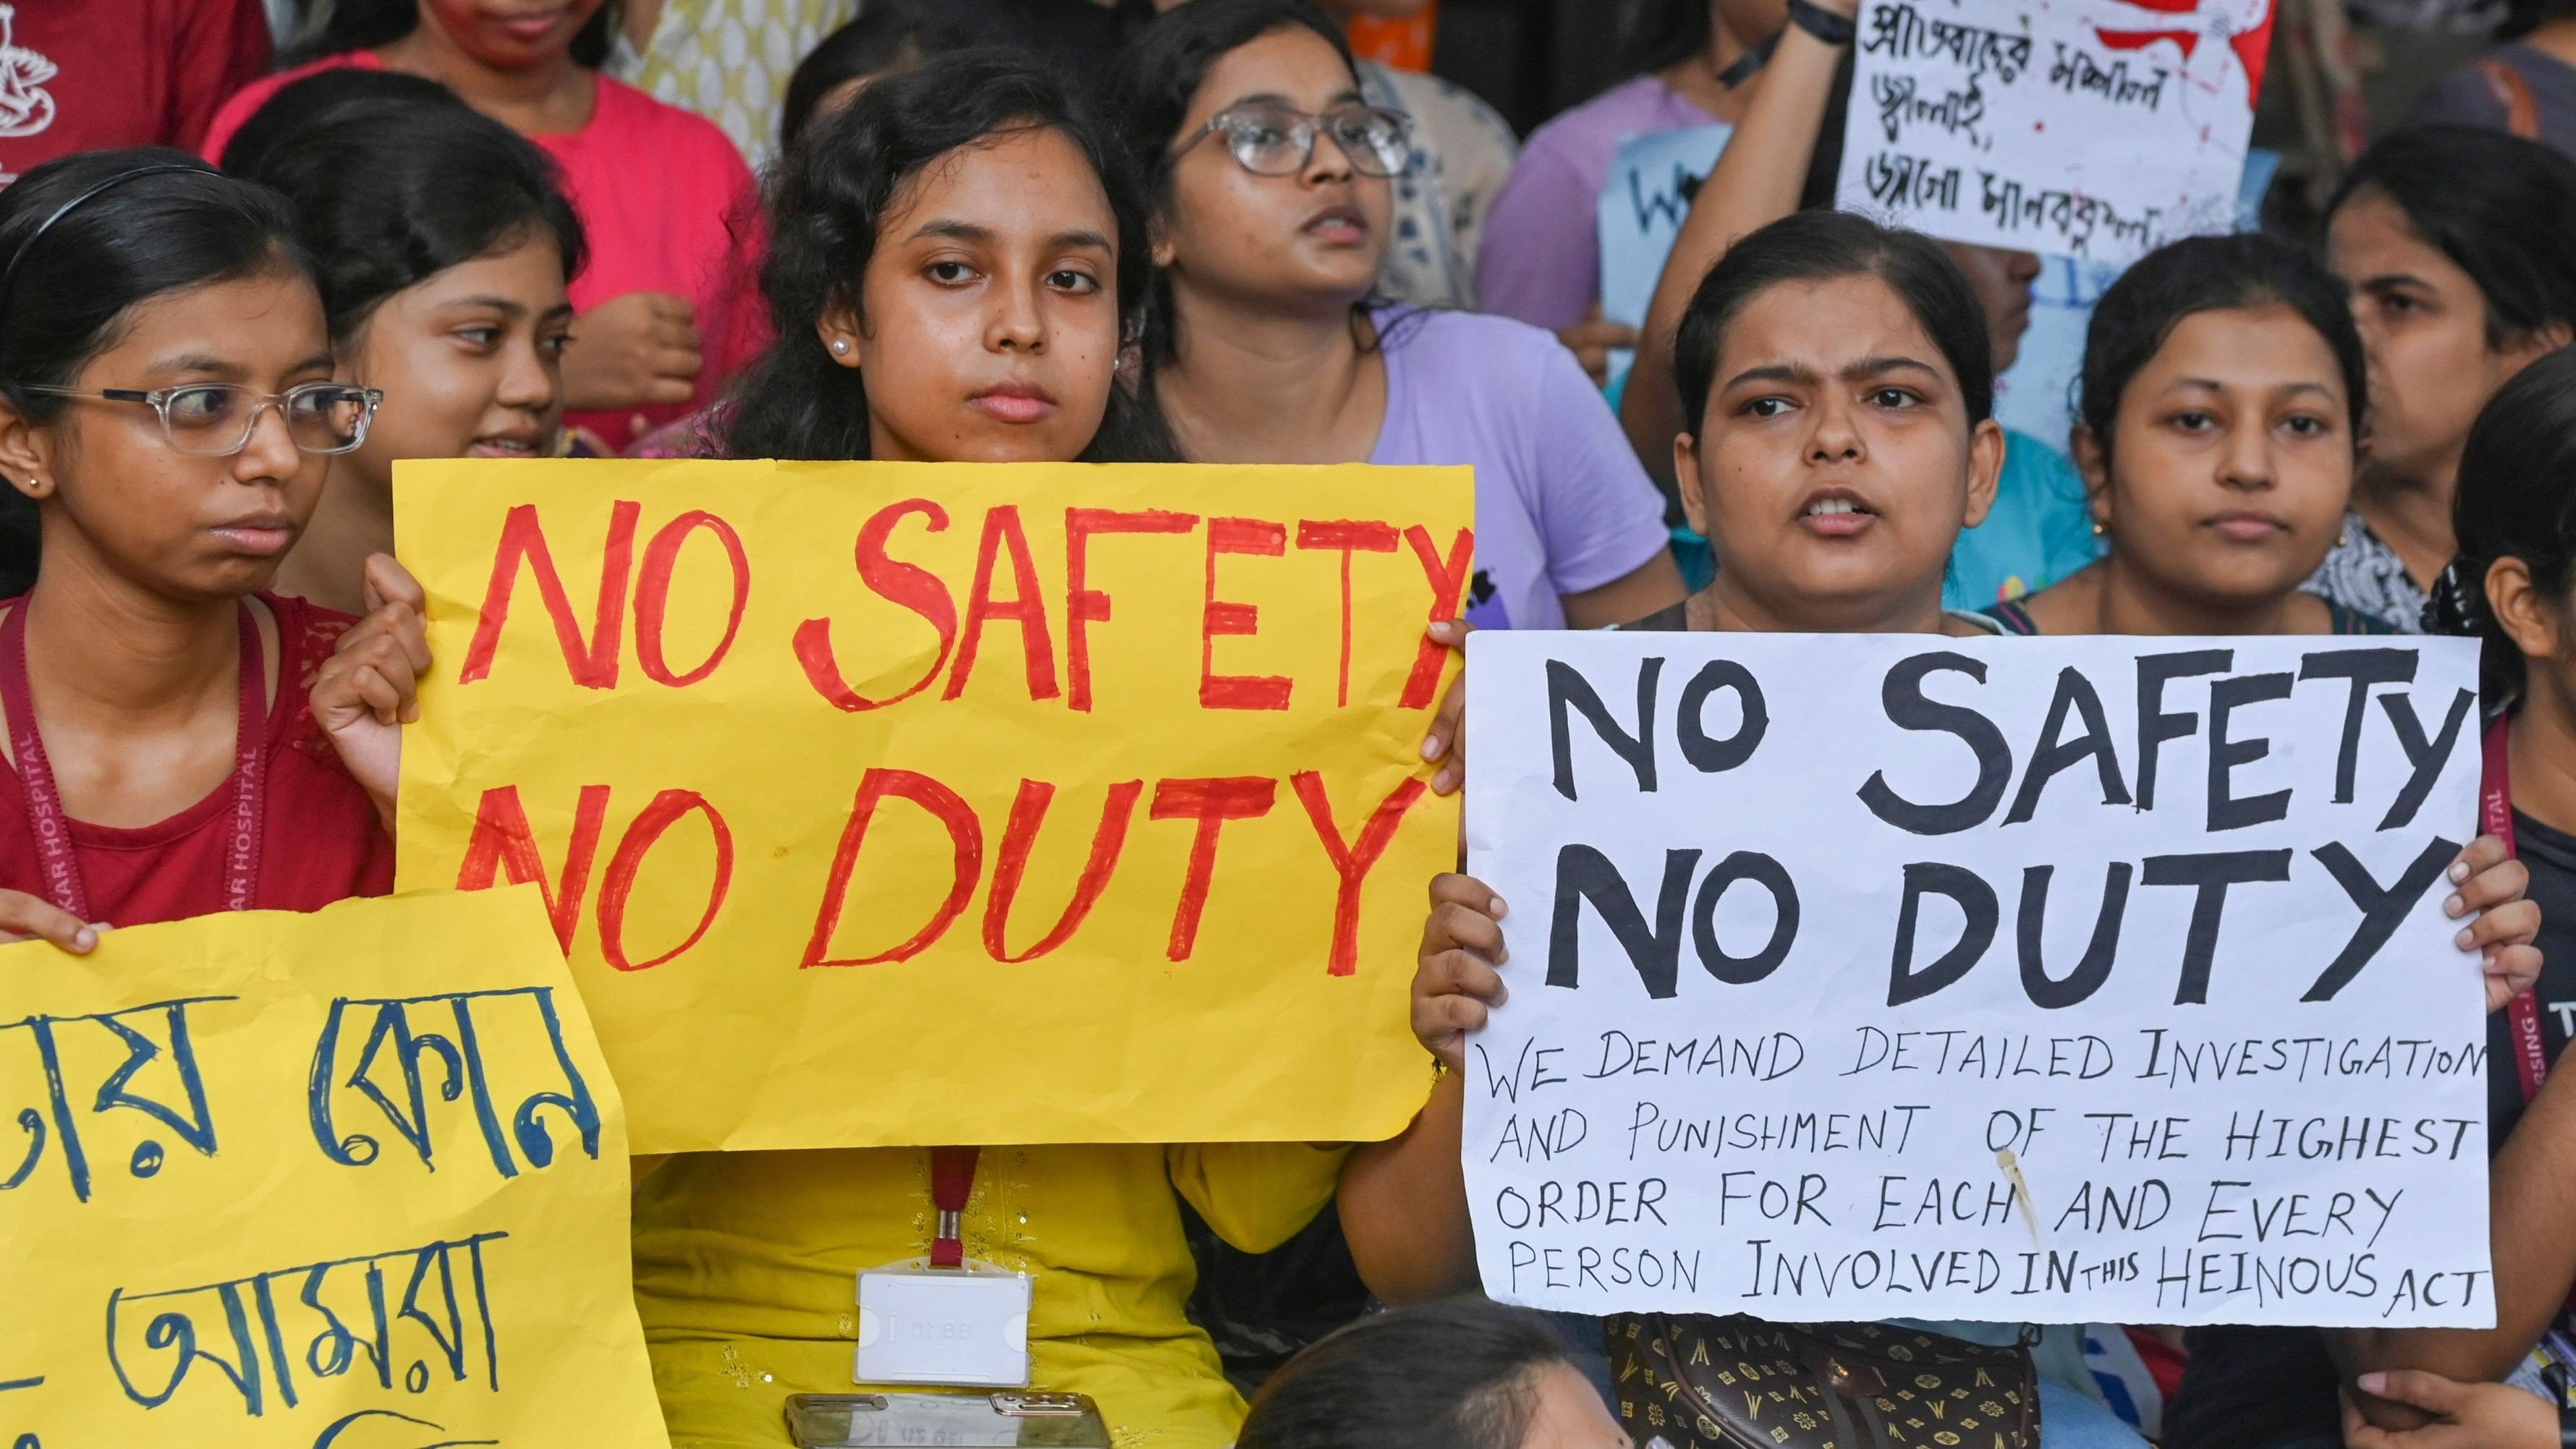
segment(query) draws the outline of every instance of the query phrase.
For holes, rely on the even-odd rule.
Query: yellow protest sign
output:
[[[1466,469],[442,460],[397,468],[398,551],[429,592],[432,669],[404,744],[398,876],[407,887],[539,882],[629,1104],[638,1151],[968,1143],[1350,1139],[1389,1136],[1418,1108],[1426,1079],[1405,1004],[1427,879],[1455,860],[1456,804],[1429,794],[1418,745],[1455,662],[1422,637],[1426,621],[1458,615],[1470,581],[1472,484]]]
[[[154,1444],[277,1449],[414,1449],[435,1444],[667,1446],[630,1290],[627,1157],[621,1107],[533,889],[349,901],[315,914],[231,913],[111,932],[87,958],[31,942],[0,949],[0,1106],[22,1133],[0,1158],[0,1432],[15,1449]]]

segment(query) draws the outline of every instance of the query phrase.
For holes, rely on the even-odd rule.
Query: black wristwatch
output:
[[[1854,42],[1857,29],[1855,20],[1836,14],[1806,0],[1788,0],[1788,17],[1790,22],[1829,46],[1845,46]]]

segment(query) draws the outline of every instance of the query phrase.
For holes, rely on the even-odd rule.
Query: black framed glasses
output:
[[[126,389],[85,390],[29,385],[24,391],[70,398],[144,404],[155,409],[169,444],[179,452],[199,456],[233,456],[246,447],[262,413],[276,407],[296,448],[307,454],[344,454],[360,446],[383,396],[382,391],[341,383],[317,381],[272,394],[237,384],[196,384],[145,391]]]
[[[1170,154],[1176,160],[1210,134],[1223,134],[1228,151],[1245,170],[1264,177],[1298,174],[1310,163],[1318,135],[1329,135],[1360,174],[1384,179],[1402,172],[1412,157],[1411,118],[1402,112],[1356,104],[1342,105],[1317,116],[1274,102],[1244,102],[1219,113]]]

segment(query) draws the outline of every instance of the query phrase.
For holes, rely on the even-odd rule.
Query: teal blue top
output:
[[[2086,504],[2082,480],[2066,456],[2033,436],[2006,428],[2007,450],[1994,504],[1983,523],[1962,533],[1955,546],[1942,601],[1946,609],[1975,610],[2041,590],[2096,560],[2101,551]]]

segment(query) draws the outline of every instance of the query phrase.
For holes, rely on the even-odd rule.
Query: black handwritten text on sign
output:
[[[2477,959],[2453,945],[2446,868],[2474,833],[2479,733],[2474,647],[2458,641],[2032,639],[1487,633],[1470,656],[1470,869],[1506,899],[1511,1000],[1468,1048],[1466,1157],[1485,1287],[1498,1296],[1565,1310],[1686,1309],[1804,1320],[1898,1316],[2000,1320],[2485,1325],[2493,1315],[2485,1237],[2485,1030]]]

